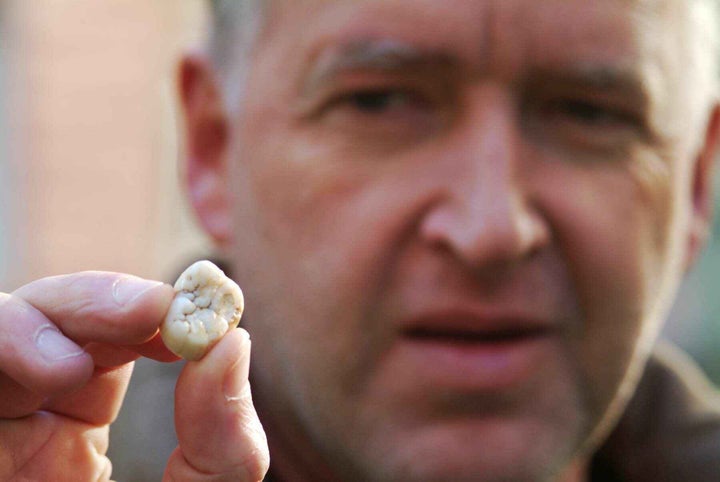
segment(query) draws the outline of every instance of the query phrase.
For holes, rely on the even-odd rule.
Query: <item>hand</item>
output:
[[[157,334],[157,329],[174,294],[170,286],[121,274],[88,272],[37,280],[8,295],[0,294],[0,460],[0,479],[73,481],[110,479],[111,465],[105,454],[108,442],[108,427],[117,416],[132,370],[132,362],[141,355],[164,361],[177,359],[163,345]],[[223,419],[244,420],[255,415],[248,395],[239,402],[218,406],[209,391],[188,388],[207,371],[227,371],[232,365],[208,369],[213,362],[234,364],[233,360],[248,360],[248,352],[230,352],[242,342],[241,332],[216,347],[217,355],[186,367],[178,387],[177,413],[203,417],[198,420],[180,419],[177,427],[181,445],[168,463],[168,480],[204,480],[212,475],[252,469],[251,457],[223,460],[207,460],[193,443],[193,429],[202,432],[206,417],[222,418],[224,412],[235,413]],[[236,422],[224,430],[206,426],[205,445],[221,445],[222,439],[233,442],[242,437],[239,432],[249,425]],[[261,436],[252,436],[262,445],[256,452],[257,470],[264,472],[267,464],[267,449]]]

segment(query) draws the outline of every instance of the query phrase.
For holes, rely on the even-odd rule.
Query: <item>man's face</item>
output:
[[[343,478],[358,480],[539,480],[557,475],[592,446],[621,407],[679,279],[694,209],[695,161],[702,145],[705,116],[693,57],[696,53],[687,1],[477,0],[274,1],[252,62],[242,106],[231,127],[232,210],[235,227],[232,254],[248,302],[246,325],[253,335],[253,387],[277,444],[318,450]]]

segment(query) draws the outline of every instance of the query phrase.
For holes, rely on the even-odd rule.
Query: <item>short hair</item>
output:
[[[212,54],[218,59],[229,60],[237,54],[236,47],[241,47],[245,51],[249,50],[258,31],[260,20],[259,14],[262,12],[263,0],[210,0],[211,14],[211,26],[210,49]]]
[[[242,96],[245,72],[255,44],[256,39],[261,29],[264,10],[267,0],[209,0],[210,12],[210,32],[208,48],[210,57],[221,78],[220,79],[225,88],[226,102],[229,107],[237,105]]]
[[[223,82],[242,83],[242,74],[252,53],[256,39],[261,29],[266,6],[270,0],[209,0],[211,13],[210,54],[220,74],[224,78]],[[710,18],[711,22],[703,26],[703,43],[711,49],[710,65],[700,66],[702,70],[711,69],[711,78],[706,80],[710,85],[711,94],[715,99],[720,93],[720,0],[679,0],[684,1],[693,1],[696,8],[693,13],[702,21]],[[232,88],[237,91],[238,87]]]

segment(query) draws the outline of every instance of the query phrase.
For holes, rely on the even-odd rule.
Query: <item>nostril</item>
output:
[[[548,225],[540,213],[520,201],[506,195],[506,202],[499,199],[481,205],[479,201],[471,205],[464,204],[458,201],[448,202],[441,206],[436,206],[432,212],[428,212],[420,228],[420,236],[430,249],[450,252],[465,264],[476,266],[496,266],[511,263],[531,257],[541,250],[550,241],[550,231]]]

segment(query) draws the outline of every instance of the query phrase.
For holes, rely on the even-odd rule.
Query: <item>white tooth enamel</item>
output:
[[[160,328],[161,337],[166,346],[175,354],[188,360],[199,360],[229,330],[238,326],[244,307],[244,301],[242,292],[238,285],[224,274],[219,268],[209,261],[203,260],[195,263],[186,269],[179,277],[174,286],[176,295]]]

